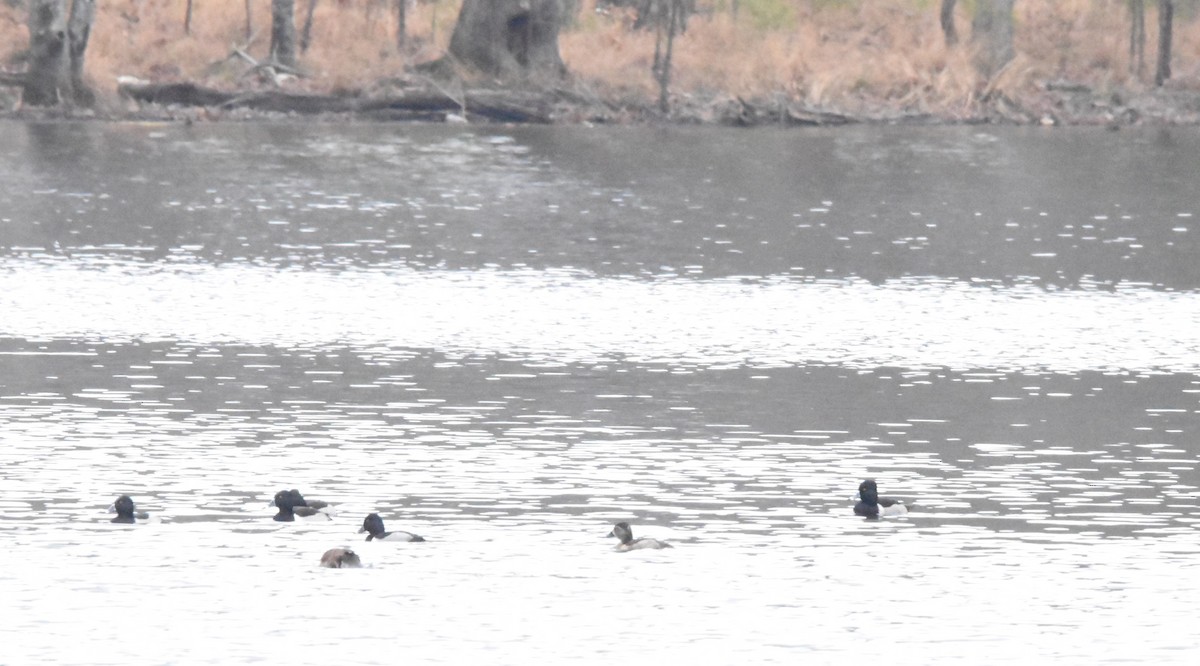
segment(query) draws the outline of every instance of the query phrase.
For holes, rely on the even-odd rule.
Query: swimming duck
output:
[[[651,538],[645,538],[633,539],[633,534],[630,525],[626,522],[620,522],[615,525],[607,537],[615,537],[619,539],[621,543],[615,548],[619,551],[626,551],[638,549],[655,549],[672,548],[672,546],[666,542]]]
[[[395,531],[391,532],[385,531],[383,520],[377,513],[371,513],[364,519],[362,527],[357,533],[362,533],[367,532],[366,541],[379,540],[386,540],[396,542],[425,542],[424,538],[413,533],[402,531]]]
[[[361,567],[361,561],[358,555],[348,548],[335,548],[326,551],[322,556],[320,566],[328,568],[356,568]]]
[[[307,502],[297,489],[279,491],[274,498],[274,504],[279,510],[273,519],[280,522],[294,522],[296,517],[307,518],[322,516],[331,521],[332,517],[321,511],[328,507],[328,503],[315,500]]]
[[[319,510],[327,509],[331,506],[326,501],[306,499],[297,489],[293,489],[288,492],[300,502],[300,505]]]
[[[877,518],[903,515],[907,513],[909,509],[901,501],[889,498],[880,498],[878,494],[877,485],[873,479],[866,479],[859,486],[858,501],[854,508],[854,514],[870,518]]]
[[[109,513],[117,512],[117,516],[110,521],[113,523],[134,524],[139,519],[145,520],[149,518],[149,514],[145,512],[136,512],[134,503],[130,496],[126,495],[120,495],[108,509]]]

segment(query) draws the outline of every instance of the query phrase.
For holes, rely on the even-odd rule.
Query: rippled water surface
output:
[[[388,126],[3,124],[0,135],[0,592],[6,609],[0,663],[591,663],[651,659],[671,663],[1196,663],[1200,544],[1196,434],[1200,395],[1200,251],[1194,178],[1200,170],[1200,135],[1193,131],[853,128],[829,132]],[[867,477],[916,506],[908,517],[867,523],[850,513],[858,482]],[[292,486],[335,505],[331,521],[274,523],[272,495]],[[418,544],[365,543],[355,531],[370,511],[429,540]],[[619,519],[676,547],[617,554],[605,536]],[[143,525],[112,525],[104,508],[125,492],[153,517]],[[317,568],[323,550],[345,544],[361,553],[364,570]]]

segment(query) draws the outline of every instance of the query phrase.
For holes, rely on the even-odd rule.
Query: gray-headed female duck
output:
[[[335,548],[326,551],[321,558],[320,566],[328,568],[357,568],[362,566],[360,558],[353,550],[346,548]]]
[[[384,525],[382,518],[376,513],[371,513],[364,519],[362,527],[357,533],[369,533],[365,541],[380,540],[385,540],[393,542],[425,542],[424,538],[413,533],[402,531],[386,531]]]
[[[883,517],[899,516],[908,513],[908,507],[902,502],[896,499],[879,497],[876,482],[872,479],[866,479],[859,486],[858,501],[854,507],[854,514],[872,519]]]
[[[274,504],[279,510],[273,519],[280,522],[293,522],[298,517],[302,518],[323,517],[329,521],[333,518],[323,511],[328,507],[328,503],[315,500],[306,500],[297,489],[279,491],[274,498]]]
[[[145,512],[137,512],[133,501],[129,495],[120,495],[108,509],[109,513],[117,512],[117,516],[110,521],[113,523],[132,524],[136,523],[138,519],[145,520],[149,518],[149,514]]]
[[[616,524],[608,535],[608,537],[615,537],[619,539],[620,543],[615,549],[621,552],[638,549],[655,549],[672,548],[672,546],[666,542],[651,538],[639,538],[635,540],[630,525],[626,522],[621,522]]]

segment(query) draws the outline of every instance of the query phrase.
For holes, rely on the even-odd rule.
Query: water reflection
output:
[[[1195,257],[1195,204],[1181,179],[1194,170],[1195,136],[1176,132],[1168,145],[1148,133],[1009,131],[1003,137],[969,128],[772,133],[522,128],[505,131],[371,126],[345,129],[258,125],[208,127],[122,126],[113,130],[58,124],[34,127],[42,140],[31,143],[18,126],[0,127],[17,150],[0,157],[0,167],[13,186],[0,197],[5,208],[0,247],[162,258],[180,253],[218,263],[233,260],[324,267],[400,263],[410,267],[576,269],[603,275],[779,276],[880,281],[902,277],[1002,280],[1028,278],[1052,287],[1143,283],[1162,288],[1195,289],[1200,283]],[[63,165],[54,146],[94,145],[77,151]]]

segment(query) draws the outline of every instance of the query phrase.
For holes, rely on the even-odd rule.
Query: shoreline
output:
[[[571,90],[572,81],[554,88],[464,88],[458,97],[450,97],[443,88],[411,80],[392,80],[382,91],[369,94],[354,92],[324,94],[289,91],[281,88],[224,90],[187,83],[160,84],[125,82],[94,109],[64,108],[17,108],[0,111],[0,118],[8,120],[70,120],[110,122],[164,121],[193,122],[239,122],[259,120],[299,120],[311,122],[411,122],[477,124],[618,126],[675,125],[726,127],[831,127],[847,125],[1010,125],[1130,127],[1141,126],[1200,126],[1200,91],[1171,86],[1147,91],[1116,89],[1099,92],[1084,84],[1050,81],[1035,92],[1012,97],[995,90],[960,114],[913,111],[867,98],[860,99],[861,110],[853,112],[835,108],[815,108],[783,100],[743,98],[738,96],[681,94],[674,97],[671,112],[663,114],[651,99],[612,99]]]
[[[236,0],[198,3],[188,31],[170,5],[98,5],[84,74],[97,96],[95,109],[22,109],[20,84],[28,37],[21,10],[0,7],[0,91],[0,118],[132,121],[235,122],[256,119],[353,120],[371,122],[491,122],[569,125],[832,126],[859,124],[1109,126],[1200,126],[1200,17],[1189,14],[1176,17],[1175,75],[1160,89],[1151,85],[1142,56],[1154,53],[1156,34],[1151,30],[1139,56],[1129,46],[1130,16],[1125,0],[1024,0],[1015,7],[1014,59],[988,77],[973,66],[970,36],[971,12],[960,2],[955,20],[961,29],[956,43],[944,37],[934,3],[915,0],[826,1],[779,0],[731,13],[725,5],[705,4],[675,41],[669,113],[660,112],[652,65],[658,45],[653,31],[633,29],[634,10],[598,0],[581,0],[574,18],[557,36],[567,75],[540,88],[471,80],[432,81],[426,66],[445,55],[460,4],[458,0],[411,1],[404,43],[397,45],[396,28],[369,4],[319,3],[310,43],[298,69],[285,75],[272,65],[263,24],[251,31],[248,5]]]

